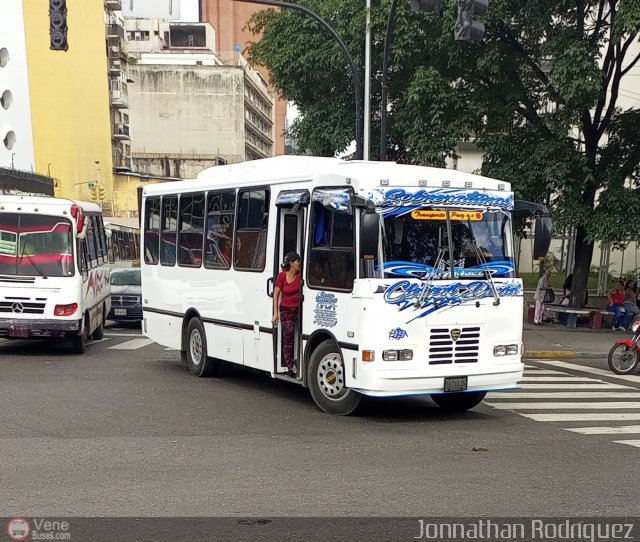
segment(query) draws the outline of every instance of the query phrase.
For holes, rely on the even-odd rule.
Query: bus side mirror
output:
[[[380,232],[380,215],[375,212],[374,213],[366,212],[361,215],[360,242],[360,259],[370,259],[375,260],[378,256]]]
[[[535,232],[533,254],[533,260],[543,259],[548,252],[551,242],[552,220],[548,217],[540,217],[535,219]]]

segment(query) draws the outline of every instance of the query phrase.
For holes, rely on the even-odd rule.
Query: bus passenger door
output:
[[[309,192],[304,190],[281,191],[277,198],[278,212],[278,222],[275,252],[274,277],[281,271],[280,266],[288,252],[297,252],[301,257],[302,266],[301,273],[301,305],[302,303],[302,286],[304,274],[304,237],[309,197]],[[273,327],[273,346],[274,372],[282,374],[288,372],[282,354],[282,339],[281,326]],[[297,377],[301,377],[300,362],[302,358],[302,310],[300,310],[295,334],[294,351],[294,357],[298,371]],[[283,199],[287,204],[279,204]]]

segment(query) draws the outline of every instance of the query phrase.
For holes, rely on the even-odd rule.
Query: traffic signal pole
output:
[[[363,158],[363,144],[362,93],[362,88],[359,75],[352,57],[343,41],[331,26],[327,22],[314,12],[300,5],[281,1],[271,0],[235,0],[233,1],[256,4],[295,10],[302,12],[311,17],[322,25],[337,41],[346,57],[353,79],[355,99],[355,134],[356,148],[355,159],[360,160]]]

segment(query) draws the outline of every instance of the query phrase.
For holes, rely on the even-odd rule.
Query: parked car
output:
[[[141,298],[142,294],[141,287],[141,273],[140,269],[120,269],[111,271],[110,275],[111,291],[111,309],[107,318],[109,320],[125,322],[131,322],[142,321],[143,316]]]

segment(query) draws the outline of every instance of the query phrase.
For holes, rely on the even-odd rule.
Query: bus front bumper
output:
[[[387,373],[373,378],[369,377],[356,382],[351,389],[365,395],[380,397],[387,397],[413,395],[424,395],[444,393],[445,377],[440,375],[428,376],[404,375],[400,371],[394,374]],[[448,376],[454,377],[467,377],[467,387],[465,391],[494,391],[518,389],[523,376],[524,365],[519,362],[500,367],[500,371],[482,372],[472,369],[467,372],[459,370]]]
[[[77,320],[29,319],[0,319],[0,337],[17,338],[29,338],[48,337],[63,336],[68,332],[79,332],[82,321]]]

